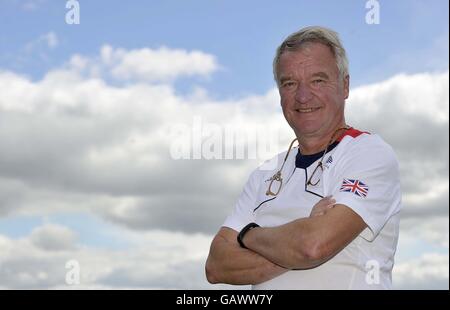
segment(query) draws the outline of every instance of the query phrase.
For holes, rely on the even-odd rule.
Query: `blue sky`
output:
[[[340,34],[350,60],[351,94],[347,107],[350,124],[381,134],[394,148],[400,159],[404,197],[404,210],[397,258],[400,266],[396,276],[400,288],[448,288],[448,52],[449,3],[443,0],[380,0],[380,25],[366,25],[366,0],[274,1],[221,1],[179,0],[159,1],[80,0],[80,25],[65,24],[65,0],[0,0],[0,180],[0,288],[62,287],[60,257],[78,258],[91,273],[85,278],[88,288],[118,286],[123,287],[184,288],[181,283],[193,283],[189,288],[211,288],[203,277],[203,265],[212,236],[231,210],[248,175],[256,166],[255,161],[175,161],[168,157],[168,140],[159,129],[176,122],[190,125],[197,115],[222,127],[236,120],[259,124],[284,124],[272,75],[272,60],[276,48],[286,36],[304,26],[320,25],[332,28]],[[157,69],[148,59],[136,57],[133,51],[156,51],[163,46],[169,50],[202,51],[202,63],[186,74],[177,66],[174,80],[141,78],[133,66],[124,66],[124,57],[135,58],[146,68]],[[83,75],[67,65],[75,54],[84,58],[90,68],[103,70],[100,75]],[[171,276],[187,260],[188,267],[179,277],[163,276],[140,265],[151,259]],[[104,45],[110,45],[121,63],[107,66],[98,54]],[[293,134],[282,127],[280,152]],[[113,75],[117,68],[137,79],[122,80]],[[417,186],[416,180],[425,178],[434,186],[430,189]],[[208,57],[214,57],[216,66],[201,74],[203,66],[207,67]],[[107,277],[96,267],[99,261],[109,268]],[[169,68],[173,59],[166,55],[159,59]],[[36,264],[42,269],[36,274],[27,267]],[[411,137],[422,147],[412,149]],[[211,182],[211,171],[220,182]],[[17,279],[28,272],[28,281]],[[204,95],[195,93],[200,87]]]
[[[64,18],[67,10],[64,1],[25,1],[3,0],[0,4],[0,16],[3,26],[0,30],[0,65],[4,68],[12,68],[38,79],[50,68],[61,65],[73,54],[96,55],[103,44],[130,49],[165,46],[190,50],[197,49],[215,55],[223,69],[214,74],[214,80],[199,79],[194,81],[208,88],[210,92],[220,98],[237,96],[254,92],[260,93],[274,85],[271,76],[271,63],[275,48],[285,36],[303,26],[316,24],[331,27],[339,32],[349,55],[353,86],[379,81],[399,72],[412,73],[441,69],[448,61],[448,2],[444,0],[420,1],[413,0],[381,1],[380,25],[367,25],[365,21],[366,9],[364,0],[338,1],[207,1],[156,1],[134,2],[112,1],[81,1],[81,25],[67,25]],[[41,35],[52,30],[60,40],[58,47],[48,52],[48,58],[44,60],[35,54],[25,61],[18,59],[23,53],[24,46]],[[180,80],[177,85],[179,90],[189,90],[193,81]],[[27,2],[36,3],[36,9],[20,9]]]

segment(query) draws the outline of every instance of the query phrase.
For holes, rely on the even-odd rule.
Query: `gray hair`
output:
[[[348,74],[348,61],[345,50],[340,41],[338,34],[334,31],[325,27],[315,26],[309,26],[311,27],[306,27],[288,36],[278,48],[277,48],[275,57],[273,63],[273,69],[274,79],[279,87],[278,74],[277,70],[281,55],[286,51],[293,51],[301,49],[302,45],[309,42],[314,42],[321,43],[329,47],[335,58],[337,67],[339,72],[340,78],[345,78]]]

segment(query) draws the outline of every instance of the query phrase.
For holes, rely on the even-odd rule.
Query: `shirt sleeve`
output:
[[[335,171],[331,192],[337,204],[341,204],[350,208],[360,216],[368,226],[361,234],[364,239],[371,241],[375,239],[390,217],[400,211],[401,196],[399,170],[398,161],[391,147],[385,143],[378,137],[372,137],[368,136],[363,138],[361,143],[353,143],[339,161]]]
[[[246,183],[242,192],[238,199],[238,200],[232,213],[226,219],[222,226],[228,227],[238,232],[245,226],[250,223],[254,221],[253,209],[256,201],[256,198],[259,187],[259,177],[258,168],[254,171],[253,171]]]

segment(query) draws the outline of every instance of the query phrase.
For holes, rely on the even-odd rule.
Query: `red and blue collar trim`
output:
[[[323,156],[324,150],[314,154],[308,155],[302,155],[299,148],[297,155],[296,156],[295,162],[296,168],[300,168],[305,169],[315,162],[317,160]],[[365,133],[370,134],[369,132],[361,131],[352,127],[351,127],[345,131],[342,136],[341,136],[333,143],[328,147],[327,153],[334,149],[342,140],[343,138],[347,136],[352,136],[350,137],[355,138]]]
[[[361,135],[362,134],[367,133],[365,134],[370,134],[370,133],[365,131],[361,131],[352,127],[351,127],[345,131],[343,135],[336,140],[336,141],[340,142],[343,138],[347,136],[351,136],[351,137],[355,138]]]

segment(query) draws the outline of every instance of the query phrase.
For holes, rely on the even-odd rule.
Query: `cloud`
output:
[[[263,160],[285,150],[293,135],[283,118],[276,89],[270,89],[266,93],[239,98],[218,100],[210,98],[206,90],[198,89],[191,94],[179,95],[171,82],[178,77],[195,75],[206,76],[218,68],[200,65],[188,72],[178,68],[174,61],[173,76],[162,69],[153,76],[145,70],[154,65],[149,60],[144,71],[136,71],[133,64],[150,56],[168,60],[180,56],[181,63],[192,56],[194,52],[173,53],[147,49],[128,51],[105,46],[97,57],[73,56],[65,67],[50,71],[38,82],[12,72],[0,71],[0,217],[34,215],[38,216],[76,211],[100,217],[129,234],[145,235],[127,252],[85,247],[79,243],[75,232],[54,224],[37,228],[24,239],[14,240],[4,236],[0,239],[1,263],[0,286],[19,288],[28,287],[64,287],[65,261],[78,258],[85,269],[83,284],[87,287],[105,288],[144,287],[170,288],[184,286],[195,288],[210,288],[204,281],[202,268],[211,239],[231,210],[250,172]],[[383,82],[352,89],[347,106],[347,122],[355,127],[377,133],[392,145],[400,160],[404,203],[401,235],[413,233],[431,244],[448,250],[448,72],[395,76]],[[223,156],[226,148],[232,146],[232,160],[205,160],[211,148],[200,148],[201,159],[192,159],[195,139],[199,139],[201,147],[212,137],[219,137],[222,148],[218,155]],[[442,257],[436,254],[402,261],[399,276],[402,287],[408,284],[409,269],[430,261],[442,262]],[[271,146],[269,150],[258,151],[254,159],[236,159],[236,143],[242,138],[245,145],[256,141],[259,146]],[[191,159],[173,159],[173,145],[187,146]],[[443,285],[432,270],[427,270],[421,278]],[[189,245],[200,244],[193,257],[189,256],[190,251],[177,242]],[[156,269],[147,265],[148,261],[157,262]],[[167,242],[151,248],[161,238]],[[178,244],[176,250],[164,246]],[[122,78],[130,81],[117,83]]]
[[[59,44],[59,40],[56,34],[52,31],[42,35],[35,39],[25,45],[25,51],[29,53],[33,53],[32,52],[37,50],[41,51],[45,48],[52,49],[56,48]]]
[[[443,73],[427,73],[411,75],[400,74],[380,83],[360,87],[351,91],[351,95],[347,104],[347,121],[355,126],[379,134],[392,145],[399,158],[400,165],[404,205],[403,212],[403,217],[417,217],[441,215],[448,216],[448,200],[449,184],[448,180],[449,162],[449,135],[448,130],[449,112],[448,71]],[[428,185],[424,186],[425,179]]]
[[[25,10],[35,10],[42,6],[46,1],[47,0],[27,0],[23,2],[22,3],[22,8]]]
[[[43,247],[35,242],[37,238],[42,241],[42,235],[55,239],[65,240],[64,236],[58,238],[57,234],[62,232],[66,236],[70,229],[60,225],[49,224],[37,228],[28,236],[18,239],[13,239],[0,235],[0,286],[13,289],[31,289],[35,288],[64,289],[107,289],[114,288],[121,289],[136,288],[159,289],[207,289],[212,287],[207,283],[204,273],[204,263],[212,236],[207,236],[199,234],[189,235],[159,231],[153,231],[141,234],[130,234],[125,231],[117,231],[121,238],[127,238],[131,245],[128,249],[122,251],[88,247],[71,242],[75,246],[62,248],[58,246],[58,251],[53,247]],[[66,263],[71,260],[75,260],[80,268],[80,285],[71,286],[66,284],[66,275],[71,269],[66,267]],[[216,288],[230,288],[226,285],[220,285]],[[53,239],[51,244],[55,243]]]
[[[51,56],[59,45],[60,41],[57,35],[54,31],[50,31],[35,38],[25,44],[16,54],[14,58],[14,62],[20,67],[28,67],[33,64],[33,60],[39,59],[39,61],[47,64],[52,62]]]
[[[266,94],[226,101],[216,101],[208,98],[207,94],[179,96],[171,85],[139,83],[123,86],[112,86],[101,78],[86,78],[71,70],[53,70],[40,81],[34,82],[10,72],[0,72],[0,86],[2,95],[0,99],[1,175],[7,190],[0,198],[6,201],[0,212],[5,215],[12,212],[24,214],[83,208],[109,220],[132,229],[144,230],[155,228],[191,232],[213,233],[230,211],[250,171],[258,162],[284,150],[292,135],[284,120],[280,109],[276,90],[270,90]],[[379,133],[393,146],[400,158],[405,205],[403,213],[405,217],[448,215],[448,73],[437,74],[400,75],[378,84],[353,89],[347,106],[348,122],[356,127]],[[225,127],[238,128],[240,133],[253,130],[266,138],[272,133],[277,134],[273,148],[255,160],[174,160],[171,156],[171,146],[178,140],[185,141],[192,154],[193,127],[196,118],[200,119],[203,129],[216,125],[222,138],[226,135]],[[170,131],[181,123],[187,130],[178,135]],[[426,179],[430,187],[420,186],[418,179]],[[204,130],[201,141],[205,141],[211,133]]]
[[[424,253],[421,257],[412,259],[406,262],[395,265],[393,275],[394,288],[399,289],[448,289],[449,285],[449,258],[448,254],[430,253]]]
[[[23,186],[22,182],[14,180],[0,178],[0,217],[4,216],[8,214],[20,205],[26,198],[23,194],[25,192],[26,186]]]
[[[67,250],[72,248],[76,239],[76,233],[69,229],[63,226],[52,224],[47,224],[47,225],[39,227],[33,230],[30,236],[30,240],[35,246],[48,251],[54,251]]]
[[[120,81],[172,82],[176,79],[183,77],[192,77],[194,76],[207,77],[220,68],[214,55],[208,54],[198,50],[188,51],[181,49],[171,49],[163,46],[156,49],[145,48],[129,50],[119,48],[115,48],[109,45],[103,45],[99,55],[95,57],[87,57],[74,54],[67,65],[75,70],[87,72],[91,76],[105,75]]]
[[[58,247],[58,251],[53,247],[43,247],[35,242],[37,236],[50,234],[51,239],[59,238],[64,241],[65,237],[58,237],[58,232],[65,234],[73,231],[61,225],[46,224],[36,228],[27,236],[15,240],[0,234],[0,287],[14,289],[33,289],[37,288],[60,289],[209,289],[249,288],[247,286],[211,285],[206,282],[204,271],[204,265],[212,236],[200,234],[187,234],[156,230],[141,232],[134,232],[117,228],[114,232],[110,234],[110,238],[119,238],[127,241],[127,248],[118,250],[84,246],[74,239],[67,243],[73,246]],[[448,289],[448,254],[425,252],[421,256],[400,261],[394,266],[393,279],[395,289]],[[69,260],[76,260],[80,267],[80,285],[71,286],[65,283],[66,275],[71,269],[65,266]]]
[[[33,11],[38,9],[44,5],[47,1],[48,0],[3,0],[1,1],[2,3],[1,4],[11,5],[20,7],[20,9],[27,11]]]
[[[170,154],[171,143],[179,138],[175,135],[171,136],[171,128],[178,124],[190,127],[195,117],[200,117],[205,128],[210,124],[218,125],[220,129],[225,129],[227,123],[238,129],[237,134],[268,125],[261,135],[270,137],[270,129],[275,134],[286,132],[279,148],[272,148],[270,155],[263,153],[259,160],[272,156],[288,143],[291,135],[285,125],[284,129],[274,124],[283,124],[281,113],[274,117],[265,112],[278,109],[276,92],[270,91],[266,95],[244,98],[237,102],[215,102],[207,98],[179,97],[169,85],[140,84],[118,88],[111,86],[98,79],[83,79],[71,71],[55,71],[50,73],[41,81],[34,83],[23,77],[8,73],[0,74],[4,91],[0,103],[1,110],[0,135],[2,139],[1,174],[9,180],[21,180],[27,188],[17,197],[35,196],[27,202],[22,202],[13,210],[9,208],[1,213],[12,212],[35,213],[85,208],[115,222],[137,229],[163,228],[184,231],[214,232],[230,210],[252,166],[258,165],[257,161],[233,160],[215,161],[193,160],[173,160]],[[217,187],[217,183],[228,186]]]
[[[427,217],[420,215],[416,217],[405,217],[401,222],[401,232],[409,232],[406,234],[401,234],[400,239],[404,238],[408,239],[410,236],[414,236],[414,239],[421,241],[426,244],[444,249],[448,252],[449,244],[449,220],[448,215],[437,214],[433,216],[428,215]]]

